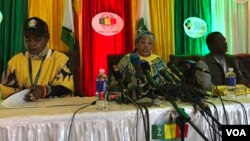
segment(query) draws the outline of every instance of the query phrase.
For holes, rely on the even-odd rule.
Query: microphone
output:
[[[190,125],[202,136],[205,141],[209,141],[203,133],[192,123],[191,119],[188,115],[183,108],[179,108],[177,104],[173,99],[169,98],[168,98],[170,103],[171,103],[173,107],[177,110],[178,113],[183,119],[184,120],[188,122],[189,122]],[[150,64],[149,66],[148,62],[142,62],[140,65],[143,70],[143,72],[146,76],[146,77],[150,84],[154,86],[155,88],[156,86],[156,84],[152,77],[150,73]],[[165,95],[165,92],[160,88],[159,87],[159,92],[163,95]],[[165,96],[169,97],[168,95]]]
[[[173,99],[169,98],[168,97],[169,101],[174,108],[178,113],[182,119],[183,120],[189,123],[201,136],[205,141],[209,141],[209,140],[203,133],[199,128],[196,128],[198,127],[194,124],[193,123],[191,120],[191,119],[187,113],[185,112],[184,108],[177,107],[179,106],[177,104]],[[164,95],[164,91],[161,89],[159,89],[162,94]],[[170,96],[166,95],[167,96],[169,97]]]
[[[178,76],[178,77],[183,78],[184,76],[182,72],[181,70],[180,72],[180,70],[176,65],[171,62],[170,62],[167,64],[168,66],[171,70],[171,71],[175,72]]]
[[[187,64],[186,65],[188,69],[194,70],[198,70],[202,72],[209,73],[211,73],[209,71],[203,68],[197,66],[197,62],[192,60],[187,60],[186,62]]]
[[[205,97],[206,96],[211,96],[210,92],[199,88],[197,87],[193,87],[193,89],[196,93],[200,94]]]
[[[116,80],[118,80],[118,81],[123,89],[122,96],[125,97],[126,103],[128,103],[130,101],[132,103],[140,110],[143,117],[144,128],[146,140],[148,141],[150,140],[149,127],[149,118],[148,109],[147,107],[140,104],[135,101],[132,97],[128,96],[129,89],[128,87],[128,90],[124,89],[124,87],[122,81],[122,76],[117,66],[113,65],[114,73],[115,74],[113,74]],[[136,73],[137,82],[139,79],[141,82],[141,83],[145,84],[145,78],[143,74],[143,72],[140,65],[141,61],[140,58],[136,52],[134,52],[138,49],[134,49],[136,50],[130,55],[130,60],[135,69]],[[144,115],[142,107],[143,109],[144,107],[146,115]],[[137,87],[136,89],[138,89],[138,84]],[[126,79],[126,74],[125,77]]]
[[[143,73],[146,77],[148,81],[153,87],[157,87],[155,82],[152,76],[151,75],[151,69],[149,64],[147,63],[149,62],[143,61],[142,61],[140,65],[143,71]]]
[[[172,77],[176,82],[177,83],[179,83],[183,81],[176,75],[172,72],[167,69],[166,70]]]
[[[186,95],[186,100],[192,104],[194,107],[195,105],[195,109],[196,111],[198,110],[204,117],[206,113],[211,119],[217,123],[219,130],[221,130],[221,125],[219,121],[212,115],[210,107],[203,101],[204,97],[204,95],[197,94],[197,89],[195,89],[186,85],[183,85],[184,89],[184,90],[188,95],[187,97]],[[198,107],[196,107],[196,105],[200,106]]]
[[[161,69],[159,72],[161,76],[163,76],[165,80],[171,83],[172,84],[176,84],[172,77],[168,72],[166,69]]]
[[[178,83],[182,81],[180,78],[168,69],[163,69],[165,72],[166,73],[171,76],[173,80],[171,81],[175,81],[173,82]]]
[[[113,67],[113,75],[115,79],[118,83],[121,89],[121,95],[115,98],[116,99],[118,103],[124,102],[127,103],[129,102],[129,98],[131,99],[128,94],[131,90],[130,89],[130,88],[127,89],[124,85],[123,81],[123,77],[118,68],[116,65],[111,66]]]
[[[123,77],[116,65],[113,65],[113,75],[115,79],[119,84],[124,91],[125,89],[125,87],[123,83]]]
[[[140,83],[145,83],[145,79],[143,73],[143,72],[140,66],[141,61],[139,55],[135,52],[134,52],[130,54],[130,61],[134,67],[136,72],[136,78],[140,80],[142,82]]]

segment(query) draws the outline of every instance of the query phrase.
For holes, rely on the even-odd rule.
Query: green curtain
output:
[[[249,28],[250,22],[250,1],[243,3],[237,3],[236,0],[211,0],[212,6],[212,31],[219,31],[226,37],[228,45],[228,52],[229,54],[248,53],[250,52],[250,26]]]
[[[3,18],[2,22],[0,24],[0,74],[2,74],[3,70],[6,68],[8,60],[14,55],[19,52],[25,50],[23,35],[23,30],[22,26],[25,19],[27,19],[28,15],[28,11],[27,6],[28,8],[28,0],[0,0],[0,11],[2,12]]]
[[[182,54],[199,54],[203,55],[207,53],[209,52],[205,43],[205,38],[207,34],[207,33],[211,32],[211,0],[175,0],[175,54],[179,55]],[[205,35],[201,37],[197,38],[193,38],[189,37],[186,35],[183,27],[183,23],[187,17],[197,17],[203,19],[207,24],[207,31]]]

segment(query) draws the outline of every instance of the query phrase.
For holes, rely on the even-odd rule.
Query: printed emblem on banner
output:
[[[151,131],[152,136],[151,136],[154,141],[165,141],[169,140],[174,141],[180,141],[181,139],[181,135],[180,124],[178,124],[178,113],[174,110],[171,110],[164,112],[159,115],[155,120],[155,121],[152,126]],[[188,129],[188,125],[186,122],[184,125],[184,137],[187,137]]]
[[[110,36],[118,34],[123,28],[124,24],[123,20],[119,15],[109,12],[103,12],[94,16],[92,20],[92,28],[98,33],[105,36]]]
[[[187,18],[184,22],[184,25],[183,23],[185,33],[190,37],[194,38],[198,38],[203,36],[207,31],[207,26],[206,22],[199,18],[195,17],[191,17]]]

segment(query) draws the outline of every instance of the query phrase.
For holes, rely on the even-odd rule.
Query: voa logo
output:
[[[244,129],[238,130],[240,129],[226,129],[226,132],[228,136],[232,136],[230,135],[235,136],[246,136],[246,133]]]

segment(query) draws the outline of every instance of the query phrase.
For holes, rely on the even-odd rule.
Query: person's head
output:
[[[136,39],[135,42],[135,47],[139,55],[142,55],[140,56],[146,57],[150,55],[151,54],[155,39],[155,35],[152,32],[148,31],[144,31],[138,34]]]
[[[24,38],[25,44],[29,53],[33,55],[37,55],[46,48],[47,44],[49,40],[50,36],[47,23],[45,22],[41,19],[37,17],[32,17],[28,19],[24,22]]]
[[[228,49],[226,38],[219,32],[211,32],[211,33],[207,35],[206,39],[206,43],[211,53],[221,55],[225,54],[227,51],[227,47]]]

